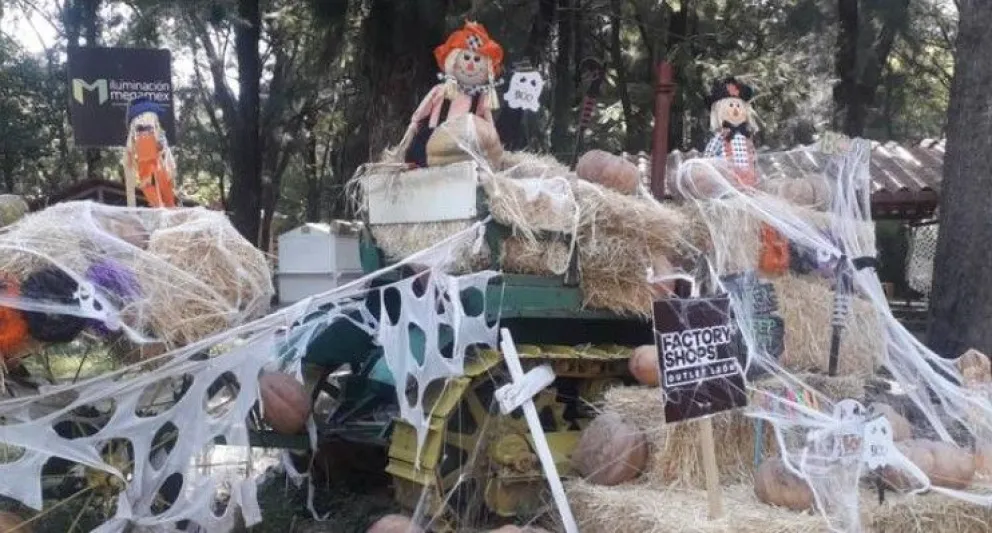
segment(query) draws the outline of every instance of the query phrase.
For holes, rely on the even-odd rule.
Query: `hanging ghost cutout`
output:
[[[535,112],[539,110],[540,98],[543,88],[545,82],[537,71],[518,71],[513,74],[510,81],[510,85],[505,95],[505,98],[509,107],[515,109],[523,109]]]

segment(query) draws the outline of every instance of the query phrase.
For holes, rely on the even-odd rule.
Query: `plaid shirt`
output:
[[[734,166],[744,168],[750,169],[752,162],[752,154],[753,150],[750,139],[738,133],[734,135],[730,142],[732,153],[729,158],[725,152],[725,133],[721,131],[715,135],[708,144],[704,152],[704,157],[722,157],[730,161]]]

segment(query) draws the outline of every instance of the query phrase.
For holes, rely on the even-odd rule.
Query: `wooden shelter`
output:
[[[916,221],[932,218],[938,205],[945,144],[943,140],[926,140],[916,145],[905,145],[892,142],[883,143],[873,142],[870,164],[872,187],[871,197],[872,217],[876,220],[893,220]],[[796,149],[783,151],[759,150],[757,164],[762,175],[768,177],[803,177],[817,162],[815,152],[800,150],[798,145]],[[702,156],[701,151],[672,151],[668,156],[665,175],[671,176],[676,173],[679,165],[684,161]],[[651,176],[651,155],[642,153],[631,157],[641,168],[644,175]],[[666,192],[666,198],[670,198],[670,193]]]
[[[127,206],[126,188],[123,182],[103,179],[88,179],[71,184],[64,188],[51,194],[33,199],[29,203],[31,210],[36,211],[61,202],[89,200],[103,204],[121,206]],[[142,194],[137,194],[136,198],[138,207],[148,207],[147,203]],[[186,199],[179,199],[182,207],[195,207],[196,203]]]

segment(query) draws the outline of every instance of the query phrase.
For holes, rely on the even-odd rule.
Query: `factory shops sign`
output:
[[[674,423],[746,406],[747,397],[741,360],[739,336],[730,316],[730,299],[726,296],[711,298],[673,298],[654,302],[655,339],[658,350],[665,404],[665,418],[667,423]]]

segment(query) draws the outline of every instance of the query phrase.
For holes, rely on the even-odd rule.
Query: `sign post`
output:
[[[501,349],[513,382],[502,387],[495,392],[495,396],[500,405],[502,414],[508,414],[517,408],[522,407],[534,441],[535,448],[547,480],[550,485],[553,498],[557,504],[566,533],[578,533],[577,524],[571,510],[537,411],[533,401],[534,396],[553,382],[554,374],[549,366],[538,367],[525,374],[520,363],[519,355],[508,329],[501,328]]]
[[[715,455],[715,448],[711,416],[717,413],[747,406],[743,368],[738,357],[739,344],[730,314],[730,301],[728,296],[701,298],[691,296],[691,288],[687,283],[678,281],[675,288],[676,297],[654,302],[654,328],[659,357],[666,423],[671,424],[699,419],[697,423],[700,430],[700,448],[705,475],[709,504],[709,517],[713,520],[721,518],[724,514],[723,501]]]

